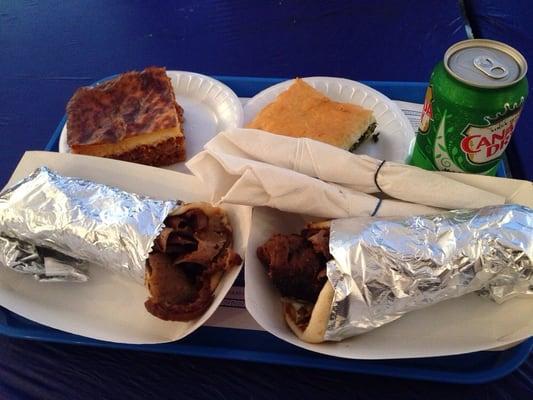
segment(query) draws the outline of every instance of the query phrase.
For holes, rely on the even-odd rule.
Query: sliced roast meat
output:
[[[212,302],[213,296],[210,286],[210,280],[207,274],[201,274],[197,284],[199,287],[194,291],[194,296],[186,301],[176,302],[166,301],[162,299],[154,297],[149,298],[145,303],[146,309],[153,315],[163,320],[182,321],[189,321],[198,318],[208,309]]]
[[[181,236],[193,238],[193,227],[189,223],[187,219],[182,215],[176,215],[174,216],[170,216],[165,219],[165,225],[170,228],[175,232],[180,234]]]
[[[190,208],[181,214],[170,216],[165,220],[166,227],[162,230],[147,263],[146,282],[151,296],[145,303],[146,310],[164,320],[186,321],[197,318],[204,313],[212,302],[213,294],[224,271],[241,263],[241,257],[232,250],[232,232],[224,212],[220,209],[205,205],[200,208]]]
[[[172,259],[169,255],[162,253],[153,253],[149,255],[146,267],[147,279],[147,285],[152,297],[156,298],[165,303],[183,303],[191,300],[196,294],[196,290],[195,283],[191,281],[183,270],[175,267]]]
[[[257,249],[257,256],[265,267],[271,280],[283,296],[310,302],[315,302],[327,278],[324,272],[327,259],[321,251],[316,251],[312,242],[301,235],[292,234],[288,235],[275,234],[268,241]],[[323,233],[317,232],[316,243],[320,242],[319,238],[325,238]]]
[[[182,253],[196,249],[198,243],[191,237],[186,237],[175,231],[171,228],[165,227],[158,236],[155,241],[155,250],[164,253]]]

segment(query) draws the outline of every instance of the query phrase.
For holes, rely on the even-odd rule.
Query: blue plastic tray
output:
[[[533,338],[505,351],[479,352],[456,356],[402,360],[349,360],[320,355],[298,348],[276,338],[266,332],[224,328],[202,327],[189,336],[178,342],[156,345],[128,345],[99,341],[67,333],[40,325],[0,307],[0,334],[17,338],[62,343],[169,353],[214,358],[239,360],[372,374],[426,380],[460,383],[480,383],[494,380],[510,373],[524,362],[533,348]],[[427,83],[409,82],[364,82],[393,99],[422,103]],[[250,97],[267,87],[284,80],[273,78],[216,77],[231,88],[241,97]],[[64,117],[47,145],[45,150],[56,150],[60,133],[65,121]],[[236,283],[242,285],[243,281],[241,276]],[[504,170],[500,169],[499,174],[504,176]]]

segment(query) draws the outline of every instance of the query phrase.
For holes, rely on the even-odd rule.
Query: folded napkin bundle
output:
[[[532,191],[531,182],[503,179],[514,183],[503,189],[499,178],[476,176],[474,180],[461,174],[450,174],[428,171],[412,166],[378,160],[368,156],[355,154],[311,139],[286,137],[252,129],[235,129],[222,132],[205,145],[204,150],[188,162],[187,166],[212,192],[212,201],[270,207],[285,211],[325,218],[340,218],[356,216],[398,216],[420,214],[432,214],[444,209],[478,208],[512,202],[517,192]]]

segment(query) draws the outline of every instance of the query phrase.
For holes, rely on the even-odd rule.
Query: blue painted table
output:
[[[0,5],[0,181],[5,182],[24,150],[44,148],[64,111],[65,104],[76,88],[115,73],[152,64],[216,75],[264,76],[329,75],[361,80],[426,81],[432,67],[451,43],[465,38],[464,22],[456,1],[428,1],[322,2],[276,1],[262,2],[211,0],[202,2],[189,0],[172,2],[138,1],[4,1]],[[207,398],[354,397],[367,399],[396,398],[435,398],[531,398],[533,363],[531,359],[511,375],[489,384],[468,386],[403,380],[283,366],[203,359],[192,357],[29,341],[0,336],[0,398],[151,398],[186,397]]]

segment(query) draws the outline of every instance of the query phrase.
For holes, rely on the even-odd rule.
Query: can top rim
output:
[[[515,84],[524,78],[528,69],[528,65],[526,60],[520,52],[514,48],[504,43],[498,41],[486,39],[468,39],[459,42],[449,47],[444,56],[444,67],[449,74],[456,79],[470,86],[494,89],[511,86]],[[467,80],[463,78],[449,68],[449,61],[452,55],[458,51],[464,49],[479,46],[484,46],[502,51],[506,53],[514,59],[518,65],[520,70],[518,77],[514,80],[497,87],[493,86],[485,85]]]

